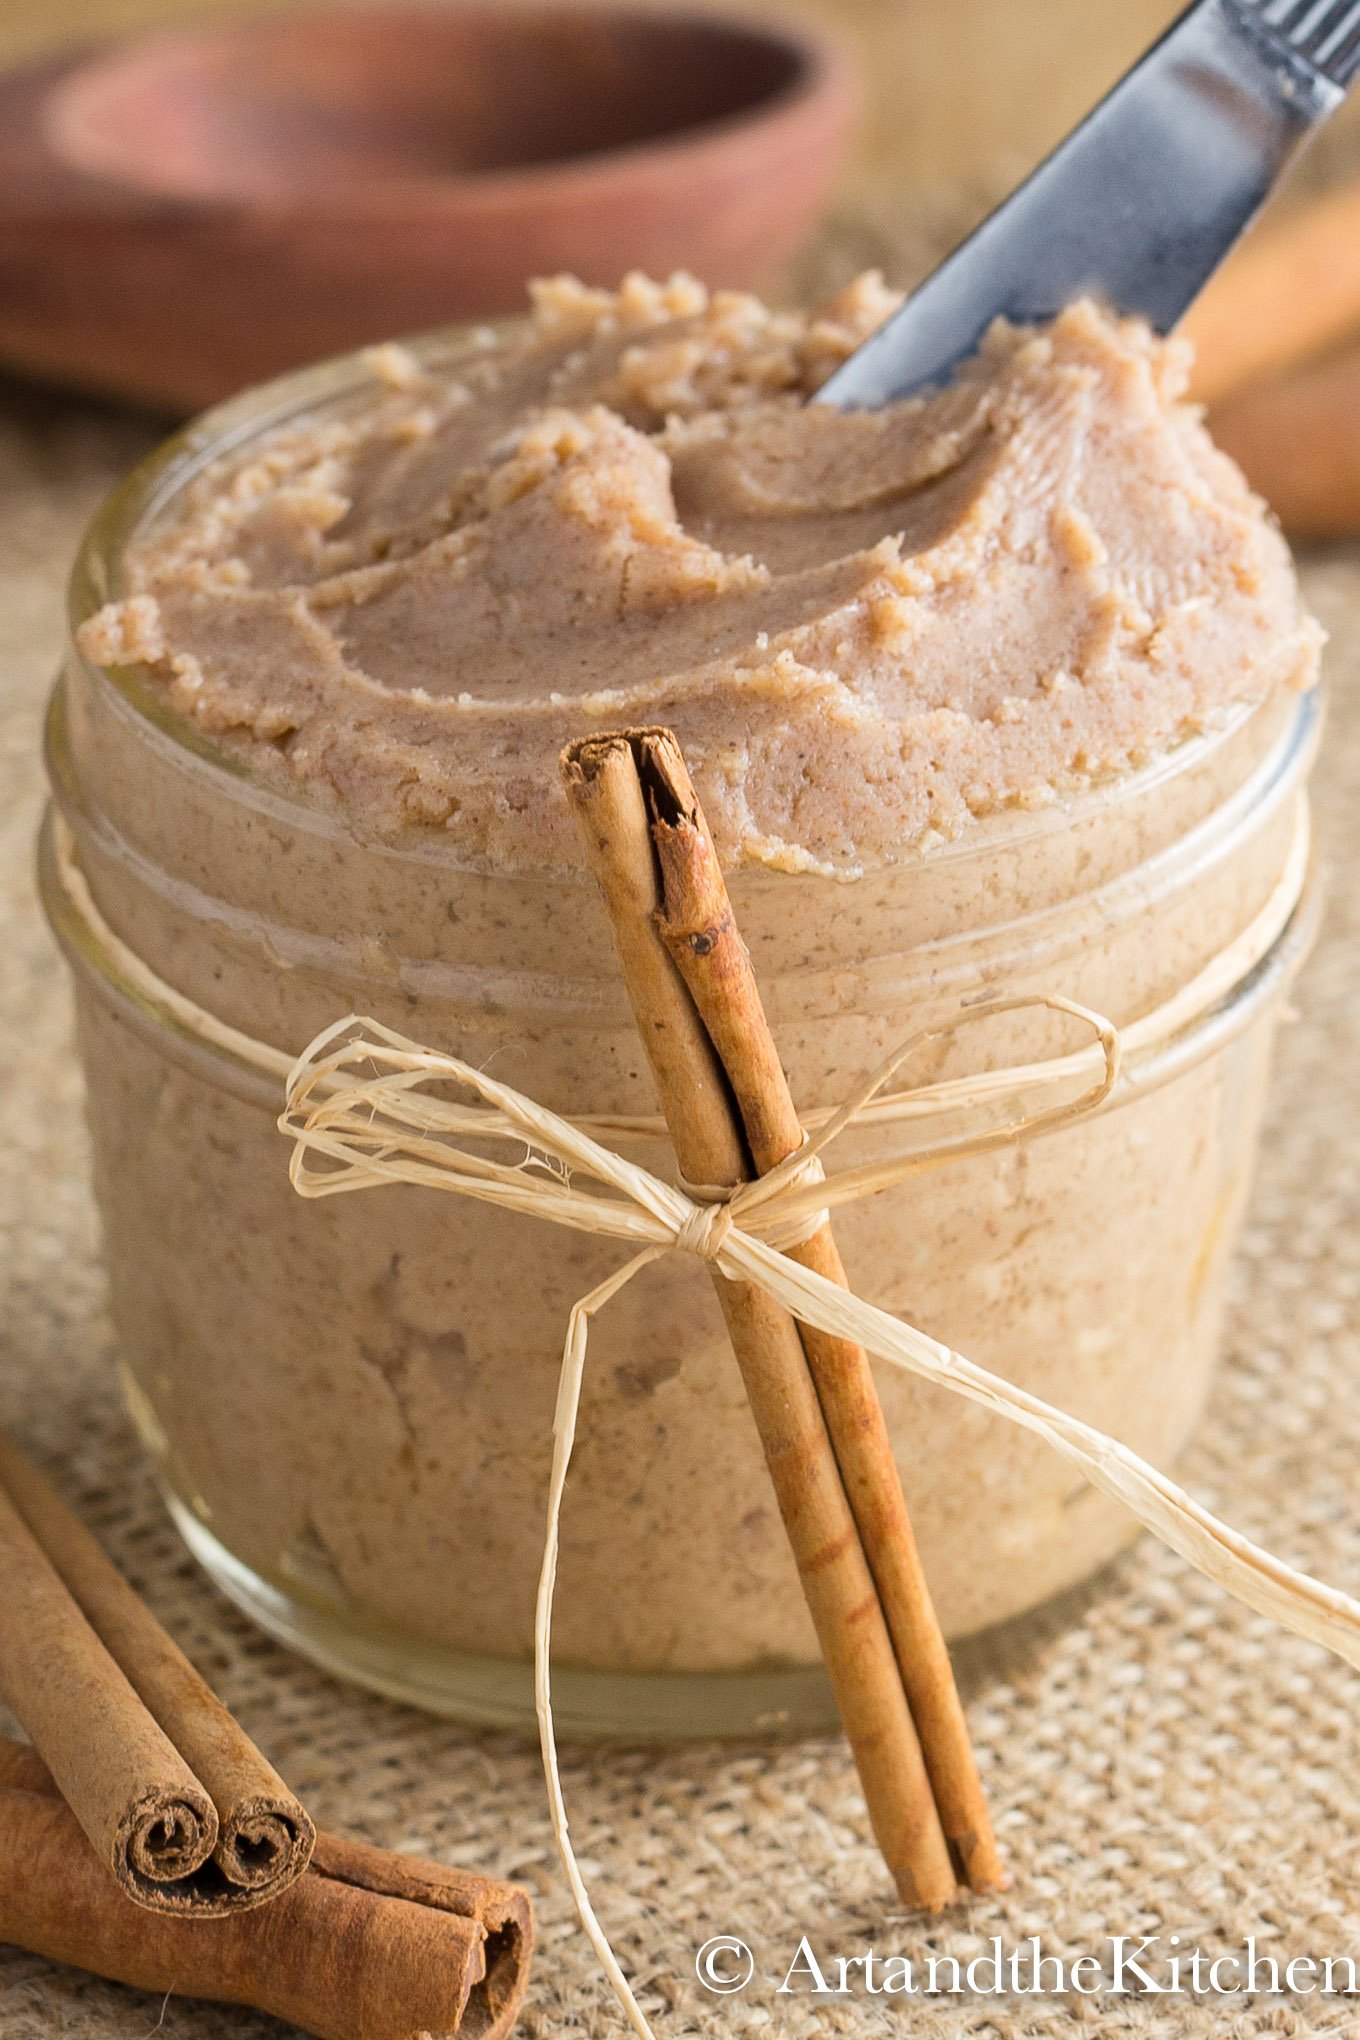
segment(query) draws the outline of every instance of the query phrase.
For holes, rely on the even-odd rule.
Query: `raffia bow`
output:
[[[292,1181],[309,1198],[403,1181],[468,1196],[634,1246],[632,1258],[575,1306],[569,1316],[555,1416],[547,1527],[535,1625],[535,1693],[554,1834],[583,1926],[635,2030],[647,2040],[651,2032],[597,1920],[571,1847],[556,1760],[549,1666],[558,1518],[572,1451],[590,1320],[651,1261],[673,1250],[696,1254],[735,1279],[756,1282],[800,1320],[861,1345],[882,1362],[938,1384],[1037,1435],[1205,1575],[1247,1605],[1360,1666],[1360,1603],[1283,1563],[1224,1524],[1130,1450],[790,1260],[781,1251],[814,1231],[822,1213],[938,1163],[1025,1141],[1108,1102],[1121,1061],[1167,1045],[1212,1014],[1259,969],[1302,918],[1306,948],[1310,826],[1301,802],[1285,868],[1252,922],[1165,1003],[1119,1032],[1091,1011],[1059,998],[1022,999],[966,1009],[945,1032],[1027,1004],[1067,1013],[1089,1025],[1095,1040],[1048,1062],[889,1091],[892,1073],[940,1029],[911,1037],[836,1112],[809,1114],[816,1136],[782,1167],[722,1198],[665,1184],[605,1144],[654,1136],[658,1122],[613,1115],[574,1124],[454,1058],[422,1048],[380,1024],[351,1017],[326,1030],[297,1058],[232,1026],[165,981],[113,931],[96,905],[63,817],[53,816],[51,843],[58,925],[68,919],[76,944],[156,1022],[258,1075],[288,1081],[282,1128],[293,1140]],[[820,1156],[845,1128],[948,1122],[956,1111],[1049,1096],[1060,1102],[918,1152],[821,1176]],[[518,1145],[516,1161],[496,1163],[479,1151],[500,1140]],[[441,1085],[472,1095],[472,1104],[434,1094]]]
[[[399,1182],[450,1192],[632,1246],[632,1258],[574,1305],[568,1320],[555,1416],[546,1537],[535,1624],[535,1696],[554,1833],[581,1921],[634,2028],[648,2040],[650,2028],[599,1924],[571,1847],[557,1764],[551,1701],[550,1648],[560,1509],[572,1453],[591,1319],[652,1261],[674,1250],[698,1255],[731,1280],[755,1284],[802,1322],[861,1345],[876,1359],[947,1389],[1036,1435],[1194,1567],[1243,1603],[1360,1667],[1360,1602],[1290,1566],[1236,1532],[1130,1449],[795,1262],[781,1251],[808,1236],[829,1208],[876,1192],[929,1164],[909,1154],[823,1176],[820,1155],[872,1104],[899,1066],[927,1041],[998,1013],[1033,1004],[1066,1013],[1093,1029],[1093,1049],[1033,1067],[1029,1076],[1068,1074],[1096,1058],[1100,1074],[1081,1095],[1006,1122],[951,1148],[953,1156],[1013,1144],[1101,1108],[1118,1083],[1121,1040],[1109,1022],[1068,1000],[1038,997],[981,1005],[903,1043],[788,1163],[720,1198],[664,1182],[575,1124],[456,1058],[423,1048],[377,1023],[351,1016],[320,1035],[293,1067],[281,1128],[294,1140],[290,1177],[301,1195],[315,1198]],[[509,1141],[521,1150],[511,1161],[491,1159],[484,1150]]]

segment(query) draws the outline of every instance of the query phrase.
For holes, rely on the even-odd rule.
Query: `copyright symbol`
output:
[[[695,1961],[696,1974],[701,1984],[712,1993],[731,1994],[742,1991],[752,1979],[755,1969],[755,1959],[749,1947],[737,1937],[722,1935],[710,1938],[698,1951]]]

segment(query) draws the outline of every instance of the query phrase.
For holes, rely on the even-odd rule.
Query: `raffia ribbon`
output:
[[[314,1198],[398,1182],[439,1189],[634,1246],[634,1258],[572,1308],[564,1351],[559,1420],[576,1398],[589,1320],[654,1258],[679,1249],[712,1261],[729,1280],[756,1284],[798,1319],[862,1345],[878,1360],[936,1384],[1036,1434],[1190,1563],[1245,1604],[1360,1667],[1360,1602],[1286,1564],[1226,1525],[1127,1447],[787,1258],[780,1248],[796,1243],[825,1208],[885,1187],[918,1164],[910,1155],[824,1181],[808,1182],[810,1165],[854,1117],[853,1100],[791,1161],[715,1204],[705,1204],[600,1143],[573,1123],[454,1057],[430,1051],[373,1022],[350,1017],[320,1035],[295,1066],[280,1126],[295,1142],[290,1175],[299,1194]],[[1027,1002],[1055,1006],[1088,1022],[1106,1054],[1104,1076],[1083,1098],[978,1138],[989,1145],[1026,1139],[1055,1120],[1092,1112],[1111,1094],[1119,1073],[1118,1033],[1107,1021],[1071,1002],[1046,999],[982,1007],[958,1016],[949,1030]],[[509,1139],[524,1147],[520,1160],[499,1163],[463,1144]],[[934,1028],[903,1044],[870,1082],[879,1089],[903,1059],[942,1031]],[[431,1093],[430,1085],[455,1085],[480,1101],[471,1105]]]
[[[837,1110],[808,1117],[816,1130],[803,1149],[774,1171],[723,1196],[668,1184],[604,1143],[655,1133],[656,1122],[623,1117],[570,1121],[458,1059],[420,1046],[376,1022],[350,1016],[324,1031],[290,1067],[281,1129],[294,1140],[290,1176],[300,1195],[316,1198],[400,1182],[445,1191],[632,1246],[632,1258],[573,1307],[568,1320],[555,1415],[546,1534],[535,1621],[535,1697],[554,1834],[581,1922],[634,2029],[645,2040],[652,2034],[596,1916],[571,1845],[557,1762],[551,1700],[550,1649],[560,1510],[572,1453],[591,1319],[651,1262],[675,1250],[697,1255],[732,1280],[756,1284],[799,1320],[863,1346],[875,1359],[933,1383],[1036,1435],[1204,1575],[1241,1602],[1360,1668],[1360,1602],[1284,1563],[1225,1524],[1129,1448],[791,1260],[781,1251],[809,1236],[828,1209],[875,1193],[939,1163],[1027,1141],[1104,1107],[1117,1090],[1122,1057],[1171,1040],[1216,1008],[1268,955],[1297,913],[1309,866],[1308,809],[1300,802],[1297,828],[1279,881],[1249,926],[1176,995],[1123,1031],[1075,1001],[1043,995],[976,1004],[903,1042]],[[1002,1013],[1028,1007],[1066,1014],[1091,1029],[1090,1044],[1044,1062],[890,1092],[891,1077],[924,1045]],[[174,1026],[255,1070],[280,1074],[287,1057],[226,1024],[165,983],[104,921],[77,861],[70,833],[59,820],[54,835],[57,874],[67,903],[135,998]],[[1056,1095],[1059,1101],[926,1152],[901,1154],[823,1175],[820,1156],[847,1128],[928,1119],[979,1106]],[[500,1141],[520,1149],[514,1161],[496,1162],[483,1151]],[[1083,1077],[1091,1080],[1080,1096],[1063,1096]],[[450,1087],[474,1101],[440,1095]]]
[[[904,1060],[926,1042],[1006,1010],[1035,1005],[1068,1014],[1091,1028],[1102,1074],[1081,1096],[976,1136],[968,1152],[1020,1141],[1101,1108],[1119,1082],[1120,1036],[1108,1020],[1068,1000],[1040,997],[977,1006],[904,1042],[788,1163],[714,1202],[661,1180],[572,1122],[456,1058],[425,1049],[381,1025],[352,1016],[323,1033],[300,1058],[290,1078],[282,1129],[294,1139],[291,1179],[302,1196],[321,1197],[397,1182],[443,1190],[632,1246],[632,1258],[573,1307],[568,1321],[556,1408],[546,1536],[535,1623],[535,1697],[554,1833],[582,1923],[635,2030],[646,2040],[651,2031],[598,1921],[571,1846],[557,1763],[551,1701],[550,1648],[560,1509],[571,1458],[591,1319],[655,1258],[679,1250],[713,1263],[730,1280],[755,1284],[799,1320],[862,1345],[874,1358],[949,1390],[1036,1435],[1197,1569],[1243,1603],[1360,1667],[1360,1603],[1279,1560],[1225,1524],[1130,1449],[786,1257],[781,1250],[807,1236],[827,1208],[883,1189],[921,1167],[920,1156],[900,1156],[824,1179],[820,1154],[868,1108]],[[510,1140],[522,1151],[512,1162],[490,1160],[484,1148]],[[1052,1067],[1082,1063],[1081,1053]],[[451,1087],[474,1102],[443,1095]]]

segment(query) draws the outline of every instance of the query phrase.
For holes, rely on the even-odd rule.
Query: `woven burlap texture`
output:
[[[842,1746],[565,1752],[563,1770],[575,1838],[608,1930],[663,2035],[856,2034],[898,2024],[927,2040],[1020,2040],[1090,2022],[1111,2033],[1187,2038],[1360,2030],[1360,2001],[1302,1996],[1247,2001],[1180,1997],[823,1999],[774,1993],[804,1931],[822,1954],[977,1955],[995,1933],[1010,1947],[1032,1934],[1069,1961],[1115,1934],[1180,1934],[1183,1946],[1235,1953],[1250,1934],[1276,1958],[1360,1954],[1360,1782],[1353,1761],[1354,1675],[1232,1606],[1147,1539],[1088,1590],[966,1656],[969,1715],[1016,1888],[931,1928],[897,1918]],[[0,1417],[48,1465],[164,1620],[305,1799],[321,1824],[525,1881],[540,1904],[541,1942],[525,2033],[615,2035],[623,2025],[579,1934],[552,1853],[536,1751],[512,1739],[468,1733],[335,1683],[258,1636],[195,1570],[166,1521],[117,1402],[63,971],[37,912],[30,850],[40,808],[40,711],[60,640],[61,582],[81,525],[105,489],[154,439],[152,428],[94,408],[0,390],[0,944],[0,1040],[7,1167],[0,1174]],[[1342,553],[1306,563],[1309,596],[1332,632],[1333,711],[1319,775],[1320,836],[1334,875],[1328,926],[1284,1034],[1259,1186],[1235,1276],[1226,1365],[1207,1426],[1181,1471],[1195,1493],[1283,1556],[1356,1591],[1360,1571],[1360,1091],[1354,1057],[1360,996],[1360,557]],[[183,2040],[262,2040],[281,2029],[248,2013],[146,1997],[0,1950],[2,2040],[138,2040],[155,2028]],[[709,1996],[694,1979],[695,1950],[716,1934],[740,1934],[756,1952],[758,1977],[740,1996]],[[814,265],[819,280],[875,246],[872,225]]]

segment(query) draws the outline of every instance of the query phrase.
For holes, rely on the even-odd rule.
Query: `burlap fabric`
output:
[[[1276,1958],[1360,1955],[1360,1782],[1353,1759],[1355,1676],[1223,1599],[1148,1540],[1089,1589],[966,1655],[971,1721],[1016,1889],[930,1928],[897,1918],[841,1745],[565,1752],[563,1768],[575,1839],[614,1943],[663,2033],[694,2035],[873,2033],[892,2023],[924,2037],[1020,2040],[1091,2021],[1110,2033],[1222,2039],[1360,2030],[1360,1999],[1125,1997],[816,1998],[774,1993],[805,1931],[823,1957],[878,1951],[971,1958],[997,1933],[1010,1948],[1032,1934],[1068,1961],[1114,1934],[1180,1936],[1184,1949],[1236,1953],[1250,1934]],[[58,1477],[164,1620],[303,1796],[321,1824],[522,1880],[538,1895],[542,1933],[526,2033],[612,2035],[623,2029],[573,1918],[553,1857],[536,1752],[513,1739],[466,1733],[335,1683],[256,1635],[193,1567],[167,1523],[118,1407],[63,974],[36,907],[29,865],[40,801],[40,708],[59,645],[62,578],[83,521],[107,486],[156,436],[148,424],[15,389],[0,392],[0,915],[0,1068],[4,1069],[0,1416]],[[1360,553],[1309,561],[1309,594],[1332,632],[1333,713],[1318,784],[1322,841],[1334,872],[1329,924],[1284,1037],[1259,1187],[1235,1278],[1227,1362],[1208,1425],[1182,1472],[1191,1487],[1256,1539],[1354,1592],[1360,1580],[1360,1102],[1354,1055],[1360,1023]],[[2,2040],[139,2040],[154,2028],[190,2040],[265,2040],[272,2023],[223,2009],[145,1997],[0,1950]],[[695,1980],[695,1950],[717,1934],[740,1935],[756,1953],[758,1976],[743,1994],[714,1997]],[[805,274],[823,283],[877,250],[884,229],[862,214],[809,260]]]

